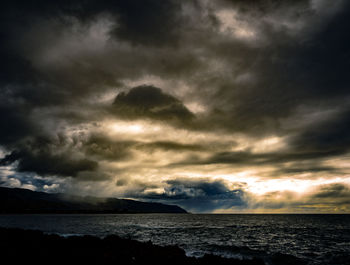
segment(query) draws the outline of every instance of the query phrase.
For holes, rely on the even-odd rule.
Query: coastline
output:
[[[262,265],[266,264],[260,259],[242,260],[221,257],[213,255],[208,255],[198,258],[185,256],[185,251],[177,246],[157,246],[150,242],[141,242],[134,240],[121,238],[115,235],[111,235],[101,239],[94,236],[73,236],[65,237],[54,234],[46,234],[37,230],[26,230],[14,228],[4,228],[0,227],[0,246],[3,260],[7,260],[12,264],[25,264],[33,262],[35,264],[62,264],[66,263],[73,264],[119,264],[126,265],[130,264],[149,265],[153,264],[204,265],[214,264],[219,265]]]

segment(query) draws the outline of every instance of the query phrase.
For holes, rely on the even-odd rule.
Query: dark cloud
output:
[[[87,155],[96,159],[101,160],[117,161],[121,160],[132,159],[132,150],[136,150],[146,152],[153,152],[159,150],[177,152],[185,152],[190,151],[197,152],[201,152],[210,150],[208,146],[199,144],[182,144],[177,142],[167,141],[144,142],[140,141],[122,141],[110,139],[104,135],[91,135],[87,140],[82,143],[82,151]]]
[[[270,166],[275,169],[274,176],[303,173],[344,174],[343,165],[326,165],[326,160],[336,158],[346,159],[350,147],[349,76],[350,37],[348,33],[350,3],[338,0],[329,8],[321,1],[262,1],[232,1],[228,0],[212,1],[105,0],[39,1],[7,0],[1,2],[0,18],[0,151],[5,154],[0,163],[2,167],[9,166],[18,172],[34,172],[47,178],[53,175],[86,179],[104,179],[108,173],[101,165],[138,158],[138,152],[171,151],[188,158],[175,166],[225,164],[234,167],[247,166],[251,167]],[[208,211],[219,208],[244,205],[242,189],[231,190],[221,181],[203,181],[175,180],[168,183],[164,194],[149,194],[144,198],[177,201],[188,208]],[[114,119],[133,121],[145,119],[190,132],[191,136],[180,140],[170,140],[164,136],[147,139],[127,134],[120,139],[111,137],[107,132],[95,134],[99,124]],[[248,148],[238,152],[232,150],[225,137],[232,139],[238,132],[253,142],[269,136],[280,136],[285,142],[285,149],[269,152],[254,152]],[[329,192],[347,193],[338,187],[329,187]],[[118,93],[111,105],[111,93]],[[125,92],[120,92],[129,87],[134,87]],[[141,194],[148,189],[146,184]],[[209,137],[216,138],[209,143]],[[20,178],[16,174],[11,179]],[[322,115],[328,110],[331,114]],[[198,143],[200,133],[202,142]]]
[[[168,94],[162,92],[161,89],[153,86],[144,85],[142,86],[134,87],[128,93],[123,92],[117,95],[113,104],[113,109],[118,116],[127,119],[148,118],[171,122],[189,122],[195,117],[183,104],[180,100]]]
[[[83,21],[87,21],[91,20],[97,15],[103,13],[111,14],[118,23],[114,32],[119,38],[123,38],[138,43],[144,42],[150,44],[157,42],[172,40],[176,24],[180,22],[178,16],[181,6],[177,1],[165,1],[147,0],[143,1],[133,0],[129,1],[125,0],[119,0],[115,1],[105,0],[100,1],[92,0],[83,1],[77,0],[69,1],[49,2],[42,0],[35,1],[35,3],[21,0],[16,1],[3,1],[2,6],[5,21],[12,19],[20,15],[19,22],[23,22],[31,19],[57,17],[63,19],[67,16],[73,16]],[[149,41],[153,39],[153,42]]]
[[[179,39],[179,31],[184,24],[180,16],[181,6],[179,1],[159,1],[155,0],[137,1],[133,0],[131,1],[116,1],[115,7],[118,24],[112,31],[111,33],[118,38],[125,39],[135,45],[152,45],[150,46],[176,45]]]
[[[350,147],[350,137],[348,133],[350,126],[350,112],[347,108],[347,110],[337,113],[324,121],[313,125],[306,128],[293,138],[292,137],[290,143],[295,149],[302,150],[309,152],[319,152],[340,154],[348,152]]]
[[[0,165],[4,166],[13,165],[18,172],[34,172],[43,176],[50,176],[52,175],[77,177],[80,172],[91,171],[96,172],[98,168],[98,162],[79,156],[75,150],[74,144],[69,143],[63,135],[53,139],[46,137],[31,139],[31,138],[17,143],[14,150],[0,160]]]
[[[175,1],[156,1],[152,0],[140,1],[127,1],[123,0],[113,1],[97,1],[93,0],[83,1],[69,1],[51,2],[38,0],[34,3],[29,1],[4,1],[2,5],[0,27],[1,49],[0,56],[1,60],[0,73],[1,92],[5,93],[10,90],[10,97],[22,100],[35,106],[42,105],[52,105],[73,103],[89,94],[103,90],[108,86],[117,86],[122,84],[117,80],[126,76],[136,75],[131,72],[139,73],[140,69],[144,71],[145,67],[141,66],[135,69],[135,59],[129,57],[126,50],[121,52],[116,49],[110,54],[101,54],[99,58],[91,54],[82,57],[78,56],[64,65],[60,62],[55,62],[54,67],[38,68],[38,54],[46,48],[55,47],[60,43],[60,39],[67,37],[66,32],[71,32],[76,27],[80,25],[82,31],[86,31],[101,17],[107,17],[111,22],[111,29],[107,33],[109,37],[123,40],[137,45],[158,46],[169,44],[174,45],[179,38],[176,32],[180,24],[180,4]],[[104,65],[108,59],[115,57],[124,62],[122,68],[115,73],[116,66],[112,72],[101,64],[101,58]],[[181,65],[189,64],[173,61],[166,64],[163,59],[162,68],[171,67],[177,72]],[[147,52],[139,52],[136,59],[144,62]],[[76,53],[84,49],[84,45],[76,51],[74,47],[61,47],[65,51],[70,52],[69,49],[73,49]],[[125,70],[125,64],[133,64],[133,70]],[[81,32],[75,32],[77,36]],[[127,57],[124,61],[123,57]]]
[[[140,70],[142,74],[149,66],[139,64],[138,70],[134,68],[135,61],[128,52],[137,56],[136,61],[144,61],[149,55],[147,49],[136,54],[131,51],[113,49],[105,54],[84,53],[84,47],[60,46],[65,40],[69,43],[82,34],[88,34],[89,29],[101,18],[107,19],[111,23],[107,33],[111,46],[115,45],[112,40],[128,42],[135,46],[160,47],[169,44],[172,48],[178,38],[178,30],[181,23],[180,6],[176,1],[92,1],[70,1],[50,2],[38,0],[34,3],[29,1],[2,1],[0,28],[1,47],[0,52],[0,93],[0,121],[2,128],[0,135],[0,143],[6,152],[19,155],[17,170],[35,172],[42,174],[74,175],[83,170],[95,170],[98,162],[92,159],[120,159],[128,155],[125,144],[108,145],[101,139],[92,139],[81,146],[74,146],[74,152],[66,152],[63,145],[57,146],[53,139],[63,125],[78,126],[82,123],[93,122],[102,116],[98,112],[104,108],[89,103],[92,97],[122,85],[121,78],[139,76]],[[159,103],[164,109],[156,112],[154,117],[173,118],[186,121],[192,115],[181,102],[161,92],[159,93],[169,106]],[[53,59],[52,64],[41,66],[41,52],[52,48],[57,49],[44,56],[49,58],[52,52],[63,53],[58,60]],[[163,59],[160,63],[161,72],[169,66],[176,74],[182,65],[188,65],[180,60],[171,60],[168,65]],[[37,153],[37,147],[23,149],[23,141],[37,142],[40,137],[44,137],[51,143],[44,145]],[[118,69],[115,62],[106,63],[110,59],[124,62]],[[73,58],[66,58],[65,52],[74,54]],[[126,64],[132,65],[133,70],[126,70]],[[50,146],[54,146],[58,149],[54,153]],[[76,157],[71,153],[80,153],[80,158]],[[107,69],[112,65],[113,70]]]
[[[218,180],[212,180],[198,179],[194,180],[186,179],[179,179],[177,180],[170,180],[166,182],[168,185],[162,194],[154,193],[138,194],[137,197],[143,199],[161,201],[168,203],[175,203],[191,211],[202,212],[210,212],[219,209],[227,209],[233,207],[243,207],[247,204],[244,199],[245,191],[240,187],[231,190],[224,181]]]
[[[115,161],[123,159],[131,158],[132,157],[129,151],[131,147],[136,145],[136,142],[130,141],[113,141],[102,135],[92,135],[87,141],[83,143],[83,151],[88,155],[103,160],[108,160]]]
[[[330,202],[330,201],[334,203],[333,199],[339,202],[339,199],[342,203],[346,203],[350,204],[350,187],[341,183],[333,183],[335,184],[322,185],[319,190],[312,195],[312,199],[316,200],[316,201],[320,200],[324,200]]]
[[[283,152],[255,153],[248,151],[222,152],[216,153],[207,159],[192,158],[189,160],[185,160],[182,162],[173,165],[189,165],[222,164],[230,164],[246,166],[273,165],[301,161],[315,160],[340,155],[344,152],[334,151],[320,151],[309,152],[307,151],[303,152],[299,151]]]
[[[10,154],[6,156],[0,161],[0,165],[9,165],[17,161],[16,170],[20,172],[34,172],[40,175],[46,176],[47,175],[72,176],[77,176],[78,173],[82,171],[94,171],[98,169],[98,164],[96,161],[85,159],[77,159],[73,160],[68,154],[52,154],[45,150],[38,153],[31,152],[25,151],[14,151]]]
[[[212,49],[225,65],[232,76],[220,79],[220,76],[210,75],[201,81],[201,86],[208,86],[208,96],[205,100],[212,109],[212,114],[207,119],[215,125],[226,129],[258,135],[275,133],[288,134],[280,124],[281,119],[291,116],[299,106],[310,105],[322,108],[328,106],[334,107],[347,101],[349,78],[346,72],[349,61],[342,59],[347,57],[349,52],[349,37],[342,28],[349,23],[349,7],[347,3],[333,16],[323,24],[318,22],[322,15],[314,10],[310,1],[302,1],[304,4],[295,6],[289,1],[271,1],[267,3],[253,1],[253,4],[235,3],[235,6],[245,6],[247,13],[238,13],[237,17],[251,24],[257,35],[256,45],[248,45],[244,43],[228,39],[216,42]],[[278,16],[281,6],[288,6],[286,17]],[[294,12],[298,13],[298,19],[288,18],[289,14]],[[303,29],[296,33],[294,31],[299,22]],[[258,37],[263,36],[263,40]]]
[[[158,150],[158,149],[168,151],[204,151],[208,150],[208,147],[204,145],[196,144],[184,144],[175,142],[167,141],[157,141],[155,142],[147,143],[141,144],[143,143],[138,144],[137,147],[138,148],[151,151]]]
[[[87,24],[94,22],[98,14],[110,14],[113,19],[112,35],[138,45],[154,46],[170,45],[179,40],[184,46],[175,47],[175,52],[159,50],[163,56],[162,63],[155,63],[159,58],[153,57],[154,63],[149,64],[145,62],[151,52],[145,48],[144,55],[129,55],[124,59],[121,54],[115,51],[123,65],[138,65],[132,70],[136,73],[147,73],[165,76],[170,72],[179,73],[186,67],[201,69],[198,64],[181,59],[184,48],[189,50],[185,57],[192,57],[194,62],[202,59],[195,55],[197,45],[201,50],[199,57],[210,58],[214,55],[219,62],[224,64],[230,75],[221,77],[206,73],[199,75],[198,88],[198,97],[212,107],[212,113],[208,118],[211,128],[220,127],[228,129],[260,134],[281,129],[278,119],[288,116],[301,104],[341,97],[348,93],[346,89],[349,80],[344,70],[348,68],[346,57],[349,48],[347,34],[342,34],[344,25],[348,24],[347,5],[345,5],[329,23],[323,26],[316,25],[316,33],[305,30],[299,35],[293,35],[287,25],[295,21],[285,21],[277,15],[279,10],[297,17],[297,22],[313,24],[313,19],[318,16],[309,1],[254,1],[247,3],[243,1],[220,1],[213,9],[235,8],[239,11],[238,18],[247,23],[251,23],[258,33],[266,37],[269,44],[253,45],[217,35],[218,28],[205,28],[192,27],[194,37],[206,36],[206,40],[196,43],[180,30],[186,27],[180,18],[184,8],[182,2],[149,0],[147,1],[76,1],[63,1],[59,3],[50,3],[39,1],[40,9],[21,1],[5,4],[5,24],[17,25],[12,27],[3,27],[4,35],[7,40],[4,55],[13,58],[5,60],[6,65],[15,65],[15,67],[4,67],[5,79],[25,80],[27,89],[21,88],[14,91],[27,100],[42,104],[63,102],[68,99],[82,97],[82,94],[96,88],[103,79],[114,81],[120,77],[130,76],[132,71],[123,74],[118,70],[116,76],[101,67],[97,59],[79,58],[70,64],[69,69],[74,71],[75,77],[70,75],[70,71],[63,72],[53,79],[47,80],[48,74],[36,71],[29,60],[16,51],[16,47],[23,45],[17,36],[22,36],[33,23],[26,23],[21,28],[14,18],[44,20],[51,16],[60,18],[73,17]],[[179,104],[178,108],[172,108],[167,116],[190,116]],[[255,83],[237,83],[236,77],[251,73]],[[71,27],[68,22],[62,22],[59,28]],[[283,20],[282,26],[274,25],[279,19]],[[215,41],[209,41],[208,35],[216,36]],[[28,87],[29,79],[33,79],[34,85]],[[210,86],[211,93],[206,93],[205,86]],[[73,83],[75,88],[70,84],[62,84],[62,80]],[[24,73],[26,78],[18,77]],[[52,80],[60,84],[51,84]],[[202,19],[210,20],[210,16]],[[145,63],[141,67],[139,61]],[[88,84],[95,83],[92,88]],[[202,5],[192,5],[198,8]],[[84,82],[81,76],[88,80]],[[36,86],[39,81],[42,86]]]
[[[7,106],[0,106],[0,124],[2,125],[2,129],[0,131],[0,145],[9,145],[26,136],[34,133],[36,129],[34,124],[30,120],[25,112],[20,107],[16,108]]]
[[[325,159],[345,155],[349,152],[350,142],[349,134],[350,114],[348,109],[344,111],[336,112],[334,115],[319,122],[314,123],[301,129],[296,135],[289,137],[287,141],[288,145],[288,149],[285,151],[279,151],[267,153],[261,153],[255,154],[249,151],[233,152],[225,152],[217,153],[208,160],[201,162],[210,164],[213,163],[219,163],[255,165],[286,163],[296,161],[310,161],[315,160],[316,165],[314,165],[306,171],[316,171],[337,170],[334,168],[318,166],[316,162],[322,162],[322,159]],[[293,170],[303,172],[303,168]]]

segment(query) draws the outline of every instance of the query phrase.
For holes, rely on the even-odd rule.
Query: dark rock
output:
[[[94,264],[105,265],[103,264],[140,265],[159,265],[163,264],[170,265],[174,264],[181,265],[264,265],[263,261],[258,259],[248,260],[242,260],[230,259],[212,255],[206,255],[201,258],[187,257],[182,249],[176,246],[167,246],[163,247],[154,245],[150,242],[144,243],[128,239],[123,239],[117,236],[109,236],[103,239],[91,236],[75,236],[66,238],[55,235],[47,235],[39,231],[0,228],[0,238],[1,260],[9,262],[5,264],[59,264],[63,265],[68,264],[82,264],[87,265]]]
[[[305,265],[307,264],[306,261],[292,255],[277,253],[275,254],[273,254],[270,259],[272,265]]]

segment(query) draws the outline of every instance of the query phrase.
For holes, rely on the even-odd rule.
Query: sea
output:
[[[0,215],[0,227],[6,227],[41,230],[49,234],[58,234],[63,236],[84,235],[94,235],[102,238],[108,235],[115,234],[121,237],[133,239],[140,241],[150,241],[157,245],[176,245],[185,250],[187,255],[199,257],[205,254],[212,254],[241,259],[249,259],[256,257],[263,259],[268,264],[273,264],[271,257],[283,257],[288,265],[287,260],[293,260],[300,264],[320,265],[331,264],[350,264],[350,215],[307,215],[299,214],[287,215],[281,214],[277,215],[261,214],[165,214],[97,214],[71,215],[37,214],[35,215]]]

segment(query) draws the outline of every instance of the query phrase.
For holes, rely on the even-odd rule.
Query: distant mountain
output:
[[[89,197],[82,197],[65,194],[53,194],[42,192],[36,192],[26,189],[10,188],[0,187],[0,213],[186,213],[186,211],[178,206],[174,205],[168,205],[160,203],[153,203],[124,199]]]

